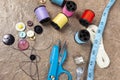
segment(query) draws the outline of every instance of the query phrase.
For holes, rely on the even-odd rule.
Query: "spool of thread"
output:
[[[92,22],[95,16],[95,13],[91,10],[87,9],[87,11],[86,9],[80,18],[79,21],[83,26],[88,27]]]
[[[50,17],[46,8],[46,6],[42,5],[38,7],[34,10],[34,11],[36,15],[37,18],[41,24],[45,23],[49,21],[50,21]]]
[[[76,43],[81,44],[85,43],[90,40],[90,33],[86,30],[82,29],[84,30],[80,30],[78,33],[77,31],[74,37]]]
[[[63,7],[66,2],[66,0],[50,0],[51,2],[59,6]]]
[[[67,16],[65,14],[61,13],[60,13],[52,20],[51,24],[54,28],[58,30],[62,29],[65,25],[66,23],[67,25],[68,20]]]
[[[75,2],[71,1],[67,1],[63,8],[62,12],[67,16],[70,17],[72,16],[77,8],[77,6]]]

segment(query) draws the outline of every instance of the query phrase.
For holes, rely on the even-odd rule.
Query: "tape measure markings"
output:
[[[96,58],[99,47],[100,42],[102,37],[103,32],[106,24],[109,12],[111,8],[115,2],[117,0],[110,0],[103,13],[102,16],[98,29],[97,34],[96,32],[94,43],[92,49],[89,63],[88,70],[87,80],[94,80],[94,70]]]

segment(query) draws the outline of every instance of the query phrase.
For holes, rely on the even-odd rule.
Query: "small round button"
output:
[[[30,54],[30,60],[32,61],[36,59],[36,56],[32,54],[31,56]]]
[[[30,30],[28,31],[27,32],[27,36],[30,37],[30,38],[35,36],[35,35],[34,31]]]
[[[8,35],[4,35],[2,40],[5,45],[12,45],[15,41],[15,39],[13,35],[11,34],[6,34]]]
[[[40,0],[41,5],[42,4],[44,4],[48,1],[46,0]]]
[[[43,28],[39,25],[38,25],[34,27],[34,31],[38,34],[41,34],[43,32]]]
[[[22,31],[23,32],[19,32],[19,37],[24,39],[26,37],[26,33]]]
[[[24,31],[26,28],[24,23],[20,22],[16,24],[16,30],[19,31]]]
[[[29,39],[32,40],[32,41],[36,39],[36,37],[34,36]]]
[[[32,21],[27,21],[27,25],[30,27],[32,27],[34,25]]]
[[[18,48],[21,50],[25,50],[29,48],[29,42],[27,40],[23,39],[24,40],[20,40],[18,43]]]

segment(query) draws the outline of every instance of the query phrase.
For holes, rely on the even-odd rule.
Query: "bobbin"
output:
[[[68,19],[66,15],[62,13],[60,13],[52,20],[51,25],[57,30],[58,30],[62,29],[65,25],[66,24],[68,23]]]
[[[71,1],[67,1],[62,10],[62,11],[66,16],[71,17],[74,13],[77,8],[77,6],[75,2]]]
[[[86,30],[82,29],[84,30],[80,30],[78,33],[77,31],[74,37],[75,42],[79,44],[82,44],[88,42],[90,39],[90,33]]]
[[[46,6],[42,5],[36,8],[35,9],[34,11],[37,18],[41,24],[45,23],[49,21],[50,21],[50,17],[46,8]]]
[[[95,14],[92,10],[88,9],[87,10],[86,9],[82,15],[79,20],[80,24],[81,24],[86,27],[88,27],[92,22],[95,16]]]
[[[63,7],[66,2],[66,0],[50,0],[51,2],[59,6]]]

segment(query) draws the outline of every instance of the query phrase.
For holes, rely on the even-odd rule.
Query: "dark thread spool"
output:
[[[70,17],[72,16],[77,8],[77,6],[75,2],[71,1],[67,1],[63,8],[62,12],[67,16]]]
[[[90,33],[86,30],[81,30],[75,34],[74,38],[76,43],[81,44],[88,42],[90,38]]]
[[[84,26],[87,28],[92,22],[95,16],[95,14],[92,10],[86,9],[88,10],[85,10],[81,17],[80,16],[79,22]]]
[[[36,15],[37,18],[41,24],[43,24],[49,21],[50,21],[50,17],[46,8],[46,6],[42,5],[38,7],[34,10],[34,11]]]

